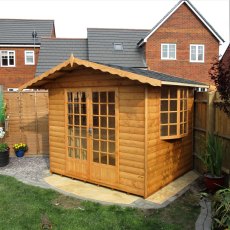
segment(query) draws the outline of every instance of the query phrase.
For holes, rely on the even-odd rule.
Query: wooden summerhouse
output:
[[[146,197],[150,195],[183,174],[192,169],[192,137],[193,97],[194,87],[207,87],[199,83],[151,71],[98,64],[89,61],[77,59],[72,56],[70,59],[43,74],[22,86],[21,88],[49,89],[49,126],[50,172],[55,173],[82,180]]]

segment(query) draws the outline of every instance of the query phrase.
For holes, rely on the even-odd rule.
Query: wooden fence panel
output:
[[[230,174],[230,118],[225,113],[215,106],[215,102],[219,102],[219,97],[218,93],[212,92],[197,92],[195,95],[195,101],[194,124],[194,147],[195,163],[195,167],[198,171],[202,172],[202,164],[195,154],[200,154],[204,149],[208,134],[209,133],[213,133],[217,135],[222,139],[224,147],[224,157],[223,170],[228,174]]]
[[[7,105],[7,114],[9,117],[8,131],[5,140],[10,146],[11,150],[11,155],[14,155],[13,144],[23,142],[28,144],[29,149],[26,155],[47,155],[49,151],[48,123],[48,91],[36,91],[34,92],[4,92],[4,99]]]

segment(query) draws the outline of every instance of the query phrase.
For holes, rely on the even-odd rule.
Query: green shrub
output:
[[[213,229],[217,230],[218,229],[230,229],[230,190],[228,187],[227,189],[223,189],[216,192],[214,196],[214,199],[212,204],[213,218]]]

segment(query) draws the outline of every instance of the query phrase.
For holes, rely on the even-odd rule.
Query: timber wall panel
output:
[[[65,108],[64,89],[50,89],[49,92],[49,133],[50,137],[49,141],[50,147],[50,163],[51,161],[50,168],[51,172],[55,172],[60,174],[64,174],[65,172],[66,161],[65,163],[66,156],[65,137],[65,118],[64,114]]]
[[[144,195],[144,154],[145,144],[144,142],[145,138],[144,111],[145,113],[144,96],[144,87],[137,87],[120,87],[119,90],[119,141],[119,178],[120,186],[130,193],[135,193],[140,195]]]
[[[189,113],[188,121],[189,123],[188,136],[179,139],[171,140],[160,140],[160,120],[159,116],[160,112],[160,88],[152,88],[148,87],[148,120],[147,143],[148,143],[147,150],[147,196],[153,193],[159,189],[164,186],[191,169],[192,167],[192,121],[193,101],[192,97],[189,98],[188,103],[188,115]]]
[[[13,149],[13,145],[16,143],[23,142],[27,144],[29,149],[24,156],[39,155],[46,155],[49,153],[49,149],[48,118],[48,95],[47,91],[38,91],[36,92],[4,92],[4,97],[7,107],[7,114],[9,117],[9,122],[8,131],[6,137],[4,141],[8,143],[11,149],[10,154],[13,156],[15,156]]]

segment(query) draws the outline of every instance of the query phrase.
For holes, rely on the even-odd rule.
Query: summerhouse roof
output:
[[[55,79],[63,76],[65,72],[70,72],[79,68],[89,68],[114,75],[132,80],[136,80],[144,84],[149,84],[153,86],[170,85],[186,86],[191,87],[195,87],[208,88],[208,86],[204,84],[189,80],[172,76],[157,72],[153,71],[143,70],[138,69],[129,67],[122,67],[118,66],[101,64],[82,59],[76,58],[72,55],[69,59],[53,68],[40,75],[40,76],[33,79],[20,87],[20,90],[28,88],[29,89],[38,88],[45,88],[44,85],[51,82]]]

